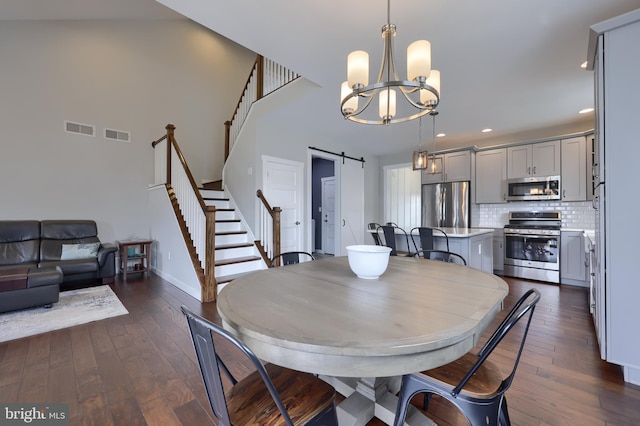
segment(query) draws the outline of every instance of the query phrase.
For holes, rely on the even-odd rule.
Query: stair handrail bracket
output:
[[[175,213],[197,274],[200,280],[202,301],[207,302],[216,300],[217,286],[214,273],[215,261],[215,220],[216,208],[205,204],[191,172],[174,136],[175,126],[169,123],[165,128],[167,134],[153,142],[155,165],[155,184],[165,184],[174,208]]]
[[[264,195],[262,191],[258,188],[256,195],[260,201],[259,206],[259,230],[258,234],[260,239],[256,243],[267,265],[270,265],[270,260],[281,253],[281,215],[282,209],[279,207],[271,207]]]

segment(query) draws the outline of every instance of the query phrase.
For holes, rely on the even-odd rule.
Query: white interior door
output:
[[[303,176],[304,167],[303,163],[263,156],[263,180],[265,197],[272,207],[278,207],[282,208],[281,217],[281,252],[303,250],[302,238],[303,220]]]
[[[321,178],[322,186],[322,249],[324,254],[335,254],[335,219],[336,211],[335,188],[335,177]]]
[[[345,247],[351,245],[357,245],[364,244],[365,225],[364,220],[364,163],[358,161],[347,159],[343,159],[336,163],[340,171],[340,221],[339,225],[341,230],[340,235],[340,252],[344,257],[347,253]]]

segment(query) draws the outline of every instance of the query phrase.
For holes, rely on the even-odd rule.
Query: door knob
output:
[[[300,223],[301,222],[297,221],[296,220],[295,225],[299,225]]]

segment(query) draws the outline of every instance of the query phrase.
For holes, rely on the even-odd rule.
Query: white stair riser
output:
[[[206,206],[214,206],[218,208],[229,208],[229,202],[227,201],[221,200],[217,200],[205,199],[204,201]]]
[[[255,260],[257,261],[244,262],[226,265],[216,266],[215,269],[215,276],[221,276],[232,275],[261,269],[260,264],[262,260]]]
[[[234,234],[230,235],[219,235],[215,237],[216,246],[221,245],[233,244],[237,244],[241,243],[248,242],[247,234]]]
[[[200,193],[202,197],[209,198],[226,198],[224,191],[200,189]]]
[[[221,232],[225,232],[240,231],[244,230],[240,222],[217,222],[216,225],[216,233]]]
[[[219,220],[229,220],[236,219],[236,216],[234,211],[217,211],[216,214],[216,219]]]
[[[256,256],[260,255],[254,245],[250,247],[244,247],[229,249],[224,249],[216,250],[215,254],[216,260],[221,260],[237,258],[241,257]]]

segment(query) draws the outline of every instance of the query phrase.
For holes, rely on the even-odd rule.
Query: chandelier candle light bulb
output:
[[[410,44],[407,49],[407,70],[408,80],[413,81],[426,81],[431,72],[431,46],[429,41],[425,40],[419,40]]]

